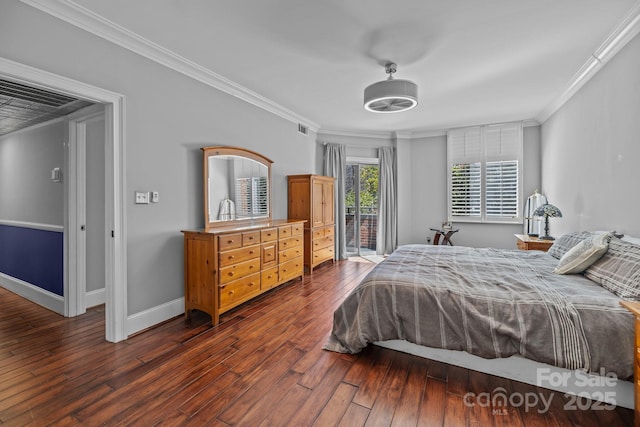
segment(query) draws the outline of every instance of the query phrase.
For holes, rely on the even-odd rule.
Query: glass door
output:
[[[377,163],[366,163],[362,161],[347,161],[345,180],[345,189],[346,247],[348,255],[359,256],[374,255],[376,251],[378,200],[378,182],[379,176]],[[377,161],[377,159],[365,159],[369,161]]]

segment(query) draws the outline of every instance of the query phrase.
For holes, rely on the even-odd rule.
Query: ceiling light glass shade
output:
[[[364,95],[364,108],[369,111],[381,113],[392,113],[406,111],[416,107],[418,103],[417,99],[418,91],[417,85],[411,81],[398,79],[389,79],[372,84],[365,88]]]
[[[534,216],[543,217],[562,217],[562,214],[560,210],[556,206],[549,204],[543,204],[543,205],[539,207],[535,210],[533,214]]]

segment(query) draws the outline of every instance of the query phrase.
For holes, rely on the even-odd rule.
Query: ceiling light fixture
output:
[[[418,103],[417,99],[418,89],[416,84],[407,80],[394,79],[393,75],[397,70],[397,64],[388,62],[385,66],[386,73],[390,75],[387,80],[380,81],[372,84],[365,88],[364,95],[364,108],[369,111],[380,113],[395,113],[409,110],[415,107]]]

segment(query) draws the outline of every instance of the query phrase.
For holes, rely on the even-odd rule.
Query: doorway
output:
[[[105,337],[107,341],[116,342],[127,339],[127,305],[126,240],[124,164],[125,160],[123,118],[124,120],[124,96],[116,93],[0,57],[0,77],[19,83],[65,94],[91,102],[103,104],[105,108],[105,143],[104,158],[105,170],[104,174],[105,184],[105,221],[108,232],[105,247]],[[65,223],[64,261],[65,275],[64,294],[69,295],[68,275],[75,261],[69,255],[70,241],[65,235],[72,233],[70,217],[70,213],[75,210],[75,202],[69,198]],[[68,312],[68,299],[65,297],[65,312]]]
[[[378,190],[379,172],[378,159],[372,158],[357,159],[348,157],[345,174],[345,196],[346,248],[348,256],[367,256],[376,254],[378,199]]]

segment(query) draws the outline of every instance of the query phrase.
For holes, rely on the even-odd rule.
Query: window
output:
[[[454,222],[506,222],[515,223],[522,222],[521,204],[522,194],[522,123],[509,123],[498,125],[481,126],[449,130],[448,138],[448,220]]]

